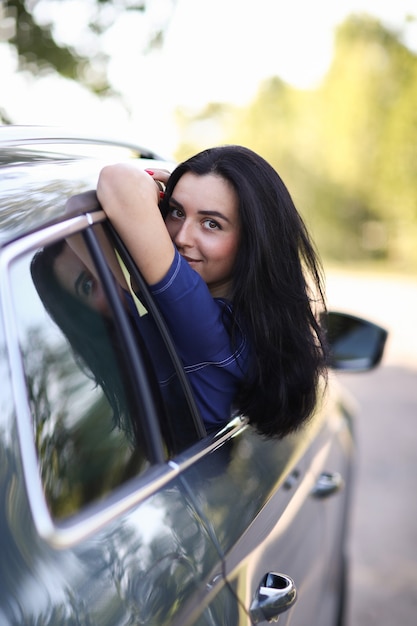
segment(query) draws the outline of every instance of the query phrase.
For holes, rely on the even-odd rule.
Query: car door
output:
[[[208,451],[197,420],[189,406],[187,391],[178,379],[175,409],[165,406],[146,345],[132,335],[132,325],[114,287],[95,231],[104,214],[78,216],[13,241],[0,251],[2,323],[0,332],[3,384],[0,430],[2,447],[0,467],[2,550],[0,569],[0,614],[2,624],[73,624],[104,625],[189,623],[200,626],[235,623],[236,604],[223,575],[222,555],[211,531],[201,520],[186,480],[187,468]],[[69,304],[63,292],[51,294],[51,283],[40,280],[39,256],[57,244],[65,245],[77,234],[83,235],[98,275],[105,285],[105,314],[99,311],[93,324]],[[87,349],[74,338],[81,327],[85,345],[97,338],[99,384],[93,375]],[[114,347],[114,322],[110,329],[108,316],[116,323],[121,349]],[[163,422],[176,418],[181,437]],[[54,306],[63,307],[67,326],[57,316]],[[126,415],[136,425],[129,429]]]
[[[348,466],[350,433],[347,422],[337,405],[328,405],[318,412],[303,430],[282,440],[267,439],[257,434],[250,428],[241,427],[223,447],[194,467],[188,478],[200,514],[215,535],[225,560],[225,577],[238,602],[239,624],[259,623],[268,617],[272,620],[280,615],[276,608],[283,610],[279,623],[300,626],[307,624],[326,626],[335,623],[336,603],[338,593],[336,577],[339,573],[345,503],[342,475]],[[208,472],[203,465],[223,467],[221,473],[207,480],[200,478]],[[325,482],[325,477],[338,479],[331,489]],[[225,459],[222,466],[215,455],[222,455]]]

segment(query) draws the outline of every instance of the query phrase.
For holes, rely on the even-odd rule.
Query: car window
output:
[[[132,477],[143,473],[153,464],[144,432],[151,417],[141,399],[140,385],[150,394],[162,435],[164,461],[168,459],[197,437],[182,388],[171,366],[169,354],[163,351],[163,343],[147,309],[140,304],[140,313],[133,317],[131,295],[116,287],[133,334],[134,348],[143,366],[141,382],[137,386],[117,330],[119,319],[105,291],[95,263],[88,256],[88,267],[75,253],[71,237],[23,254],[11,263],[9,270],[15,323],[24,373],[34,439],[44,494],[52,517],[59,520],[74,515],[87,505],[101,500]]]

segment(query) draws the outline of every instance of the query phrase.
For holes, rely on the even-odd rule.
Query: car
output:
[[[366,371],[380,364],[387,332],[370,321],[331,311],[326,317],[331,354],[329,377],[313,416],[303,428],[281,439],[259,435],[242,416],[228,416],[227,426],[207,436],[174,343],[131,257],[100,209],[94,191],[100,169],[107,163],[129,160],[144,168],[162,167],[169,170],[175,165],[136,144],[49,128],[0,126],[0,543],[0,622],[2,626],[35,625],[123,626],[131,624],[194,626],[237,626],[276,621],[293,626],[334,626],[342,624],[347,562],[346,544],[354,462],[354,412],[333,371]],[[51,308],[50,285],[41,281],[40,263],[45,252],[68,244],[81,236],[101,279],[101,309],[94,312],[94,324],[71,308],[64,295],[54,296],[70,325],[65,333]],[[135,278],[141,289],[140,314],[154,319],[166,360],[175,372],[172,401],[164,402],[146,342],[137,340],[111,276],[107,246],[115,253],[122,270]],[[91,355],[103,369],[103,384],[96,384],[87,363],[80,359],[74,344],[78,330],[84,330],[81,351],[93,336],[100,339],[100,351]],[[81,212],[70,210],[69,198],[84,198]],[[117,394],[106,388],[106,375],[117,390]],[[134,414],[136,427],[133,431],[128,418]],[[87,278],[81,288],[93,288]]]

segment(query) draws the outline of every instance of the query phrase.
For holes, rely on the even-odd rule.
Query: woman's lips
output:
[[[189,264],[193,264],[201,262],[200,261],[196,259],[194,259],[185,255],[183,255],[183,257]]]

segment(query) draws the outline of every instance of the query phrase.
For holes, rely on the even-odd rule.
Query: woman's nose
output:
[[[188,247],[192,245],[192,232],[191,225],[186,221],[182,222],[180,227],[176,233],[174,239],[174,243],[179,247]]]
[[[97,287],[91,299],[91,307],[98,312],[106,316],[111,316],[111,310],[106,296],[103,287],[101,283],[98,283]]]

